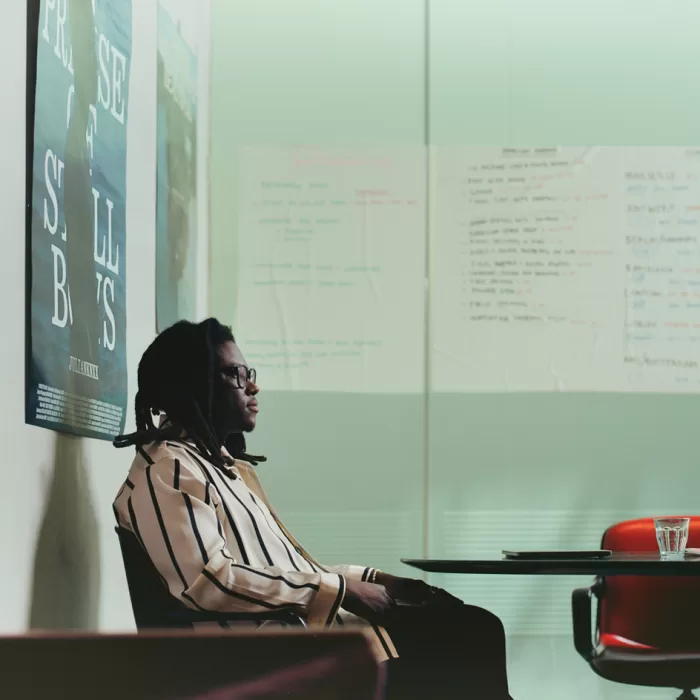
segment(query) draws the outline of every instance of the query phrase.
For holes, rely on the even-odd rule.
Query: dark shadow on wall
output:
[[[100,564],[99,529],[90,492],[84,439],[56,433],[52,479],[45,510],[36,545],[29,619],[29,627],[33,629],[97,629],[99,620]]]

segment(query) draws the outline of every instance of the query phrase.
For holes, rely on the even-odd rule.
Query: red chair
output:
[[[597,578],[593,586],[573,591],[572,606],[575,648],[599,676],[612,681],[633,685],[676,688],[683,691],[678,700],[697,699],[692,690],[700,687],[700,577],[634,576],[610,576]],[[622,522],[607,529],[602,538],[602,548],[618,552],[658,552],[653,517]],[[688,547],[700,547],[700,516],[691,517]],[[598,600],[596,619],[595,644],[591,637],[591,600],[594,595]]]

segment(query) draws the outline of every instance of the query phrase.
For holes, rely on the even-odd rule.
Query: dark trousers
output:
[[[488,611],[477,607],[465,605],[454,607],[401,608],[387,628],[401,658],[388,661],[386,684],[388,700],[510,700],[507,681],[505,634],[500,619]]]

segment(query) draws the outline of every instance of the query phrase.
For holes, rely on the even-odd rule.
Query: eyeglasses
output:
[[[232,365],[221,369],[223,373],[235,379],[237,383],[238,388],[242,389],[246,388],[249,382],[256,383],[257,377],[257,373],[255,369],[242,365]]]

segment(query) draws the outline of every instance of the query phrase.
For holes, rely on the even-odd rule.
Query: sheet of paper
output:
[[[235,331],[250,364],[258,369],[260,382],[266,389],[384,393],[421,392],[424,388],[424,323],[426,223],[425,196],[426,173],[425,154],[422,148],[382,150],[305,147],[250,147],[243,151],[240,165],[239,258]]]
[[[698,391],[700,375],[693,351],[700,339],[700,302],[696,307],[694,295],[700,288],[700,251],[698,244],[698,156],[696,149],[585,147],[541,148],[476,148],[434,150],[433,155],[433,192],[434,210],[431,281],[432,378],[435,391]]]
[[[622,153],[623,207],[626,213],[624,236],[624,264],[626,269],[624,355],[629,387],[646,391],[700,391],[700,148],[625,148]]]

